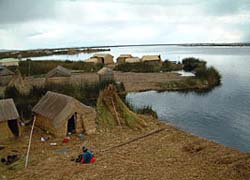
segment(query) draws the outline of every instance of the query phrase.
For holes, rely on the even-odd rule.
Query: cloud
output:
[[[55,2],[57,1],[51,0],[42,0],[38,1],[30,0],[1,0],[0,3],[0,23],[3,24],[19,23],[31,20],[36,20],[48,18],[51,18],[54,14]]]
[[[163,0],[101,0],[44,0],[40,1],[28,0],[0,0],[0,49],[7,48],[29,48],[50,47],[83,46],[122,44],[161,43],[209,42],[227,42],[250,41],[249,28],[250,30],[250,8],[248,0],[240,0],[236,1],[228,0],[213,0],[209,1],[191,0],[161,1]]]

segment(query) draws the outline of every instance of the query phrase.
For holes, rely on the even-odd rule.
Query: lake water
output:
[[[219,70],[222,75],[222,86],[216,88],[210,92],[205,94],[189,93],[186,94],[177,92],[164,92],[160,93],[153,91],[138,93],[131,93],[127,95],[126,99],[136,107],[151,106],[155,110],[162,121],[166,121],[181,129],[192,133],[218,142],[231,147],[236,148],[242,151],[250,151],[250,47],[192,47],[170,46],[155,46],[151,47],[132,47],[112,48],[110,53],[116,57],[120,54],[130,53],[140,57],[146,54],[160,54],[163,60],[168,59],[178,61],[186,57],[194,56],[206,60],[208,65],[212,65]],[[63,55],[47,57],[39,57],[34,59],[85,60],[93,54],[82,54],[77,55]]]
[[[207,61],[208,65],[212,65],[218,69],[222,75],[222,85],[205,94],[189,93],[186,94],[177,92],[164,92],[160,93],[153,91],[138,93],[131,93],[127,95],[127,100],[132,103],[135,107],[151,106],[157,113],[160,119],[168,122],[179,128],[192,133],[215,141],[231,147],[236,148],[242,151],[250,151],[250,47],[180,47],[161,47],[163,48],[152,50],[156,53],[164,55],[165,58],[176,60],[191,56],[201,58]],[[140,53],[147,53],[147,48],[143,51],[143,47]]]

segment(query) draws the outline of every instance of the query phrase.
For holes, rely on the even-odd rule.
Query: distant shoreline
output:
[[[250,43],[166,43],[160,44],[162,43],[158,43],[156,44],[125,44],[111,45],[93,46],[86,46],[70,47],[52,48],[47,48],[29,49],[24,49],[20,50],[16,49],[11,50],[9,49],[1,49],[0,52],[4,52],[19,51],[24,51],[43,50],[58,50],[73,49],[77,49],[94,48],[105,48],[124,47],[138,47],[143,46],[141,47],[150,46],[179,46],[196,47],[200,47],[198,46],[204,47],[208,46],[221,47],[225,46],[226,47],[239,47],[250,46]]]

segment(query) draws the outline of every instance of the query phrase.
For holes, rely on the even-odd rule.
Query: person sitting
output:
[[[81,158],[80,163],[93,163],[97,160],[96,159],[91,151],[89,150],[84,146],[82,148],[83,154],[81,154]]]

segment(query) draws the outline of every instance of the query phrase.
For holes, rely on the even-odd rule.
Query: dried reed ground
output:
[[[149,117],[146,118],[151,122],[147,129],[139,131],[117,128],[109,132],[98,131],[96,135],[86,136],[84,141],[80,141],[78,137],[73,136],[71,141],[64,145],[61,138],[51,138],[47,143],[40,142],[40,137],[47,134],[36,128],[34,134],[30,157],[29,169],[23,169],[24,163],[23,158],[12,166],[0,166],[0,179],[15,179],[19,180],[44,179],[105,179],[177,179],[188,180],[192,179],[221,180],[250,180],[250,154],[240,152],[224,146],[189,134],[179,130],[167,124],[159,123]],[[8,142],[6,148],[0,151],[1,157],[8,154],[13,150],[17,150],[23,157],[26,150],[28,141],[28,133],[25,133],[22,138]],[[97,158],[96,164],[80,164],[70,161],[72,157],[76,157],[81,151],[81,147],[83,144],[93,150]],[[167,129],[158,133],[120,147],[105,152],[101,152],[108,148],[140,136],[152,131],[163,127]],[[65,147],[68,151],[62,154],[56,151]],[[58,146],[50,146],[49,142],[57,142]]]

